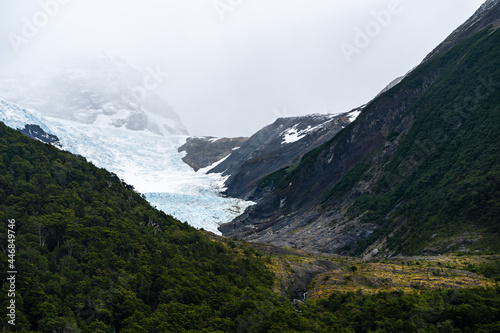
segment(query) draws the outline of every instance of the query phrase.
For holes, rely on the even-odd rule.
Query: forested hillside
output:
[[[353,213],[364,214],[362,221],[370,220],[381,228],[363,244],[371,244],[374,240],[387,237],[387,247],[396,253],[415,254],[424,253],[436,254],[462,250],[498,253],[500,249],[500,46],[500,33],[486,30],[469,39],[451,51],[433,61],[422,69],[431,72],[442,72],[426,95],[414,104],[409,113],[415,120],[414,124],[406,134],[396,129],[388,135],[386,146],[399,145],[394,154],[383,161],[383,168],[370,185],[370,193],[365,193],[357,199],[352,208]],[[357,181],[374,175],[373,169],[364,173]],[[339,195],[333,191],[331,196]],[[365,250],[360,246],[359,251]]]
[[[15,218],[17,284],[16,303],[16,331],[65,332],[80,330],[87,332],[140,332],[142,327],[162,331],[181,332],[185,330],[199,331],[204,328],[233,331],[247,321],[263,299],[270,303],[278,301],[268,290],[274,278],[251,250],[240,253],[220,243],[213,242],[188,225],[177,221],[152,207],[132,187],[121,182],[115,175],[93,166],[82,158],[30,139],[0,123],[0,215],[2,219],[0,244],[2,248],[0,269],[3,275],[7,270],[7,221]],[[6,309],[8,284],[2,277],[1,305]],[[12,329],[6,322],[2,319],[4,329]]]

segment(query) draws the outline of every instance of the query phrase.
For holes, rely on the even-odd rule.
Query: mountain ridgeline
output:
[[[257,201],[264,197],[275,186],[274,179],[266,176],[276,171],[283,172],[285,168],[290,167],[298,163],[304,154],[331,139],[355,118],[362,108],[358,108],[349,112],[336,115],[321,115],[317,114],[298,117],[279,118],[272,124],[265,127],[253,135],[223,161],[208,172],[221,174],[229,177],[225,183],[227,195],[248,200]]]
[[[488,1],[475,15],[398,84],[380,95],[368,104],[357,119],[329,141],[305,155],[297,165],[269,176],[278,183],[269,195],[232,222],[220,228],[224,235],[262,242],[317,251],[369,257],[377,256],[433,254],[456,252],[498,252],[500,248],[500,33],[498,29],[500,2]]]

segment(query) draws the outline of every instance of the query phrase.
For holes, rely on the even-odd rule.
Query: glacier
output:
[[[58,118],[46,117],[32,109],[24,108],[0,99],[0,120],[13,129],[24,128],[25,124],[37,124],[48,133],[55,135],[59,138],[62,149],[85,157],[90,162],[115,174],[145,196],[152,205],[170,215],[197,228],[220,234],[217,228],[220,224],[229,222],[243,213],[246,208],[255,203],[237,199],[224,197],[218,194],[224,190],[223,186],[225,179],[221,174],[206,174],[207,168],[196,172],[181,160],[184,154],[176,150],[187,141],[188,136],[179,135],[163,136],[145,130],[136,131],[110,126],[101,127]]]

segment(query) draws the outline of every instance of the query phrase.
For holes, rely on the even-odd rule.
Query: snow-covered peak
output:
[[[148,68],[142,73],[129,66],[126,62],[116,57],[108,58],[79,59],[55,66],[48,67],[36,73],[16,73],[10,77],[4,77],[0,82],[0,96],[18,104],[34,108],[47,116],[74,121],[99,127],[122,128],[135,131],[145,130],[161,135],[188,135],[186,130],[174,109],[154,92],[154,88],[159,86],[165,75],[159,68]]]
[[[295,124],[293,127],[286,130],[281,133],[281,134],[283,138],[282,144],[287,144],[296,142],[300,140],[306,136],[308,132],[309,132],[314,129],[310,126],[310,125],[306,128],[302,130],[299,130]]]
[[[282,131],[277,135],[281,138],[281,144],[284,145],[297,142],[303,139],[309,134],[327,126],[330,122],[339,115],[334,114],[312,114],[310,115],[294,117],[280,118],[274,123],[267,127],[271,127],[275,126]]]

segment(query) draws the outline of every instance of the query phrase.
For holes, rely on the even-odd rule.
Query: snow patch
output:
[[[298,141],[305,137],[307,134],[314,131],[320,127],[324,125],[323,124],[313,127],[309,125],[306,129],[300,130],[298,130],[298,124],[291,127],[293,128],[288,129],[280,134],[280,135],[284,136],[283,137],[282,145],[287,144],[293,143]]]
[[[229,154],[223,158],[204,168],[199,169],[198,172],[200,172],[208,175],[208,172],[226,160],[232,154]],[[227,178],[228,177],[226,177],[222,177],[224,178],[224,183]],[[221,187],[221,191],[223,191],[226,189],[222,189]]]
[[[348,117],[352,123],[353,122],[354,122],[361,113],[361,111],[354,111],[350,113],[349,113]]]

